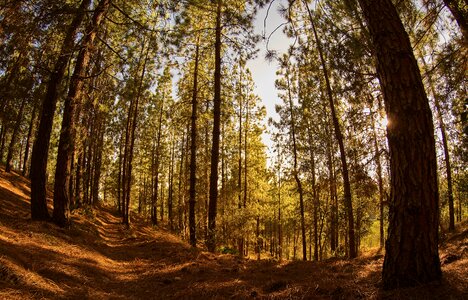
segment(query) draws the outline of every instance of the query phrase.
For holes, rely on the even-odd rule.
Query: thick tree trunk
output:
[[[334,99],[328,74],[328,70],[325,59],[321,43],[321,41],[318,36],[312,14],[307,4],[305,3],[309,16],[320,59],[325,80],[327,93],[331,112],[332,120],[337,141],[339,146],[341,163],[342,167],[343,187],[344,193],[344,202],[347,214],[348,223],[349,253],[349,258],[355,258],[357,255],[357,250],[355,244],[354,219],[353,214],[352,199],[348,168],[347,164],[346,153],[344,145],[344,140],[335,107]]]
[[[191,124],[190,147],[190,164],[189,193],[189,229],[190,243],[192,247],[196,247],[196,229],[195,214],[196,192],[196,177],[197,165],[196,161],[197,147],[197,126],[198,92],[198,77],[199,55],[199,39],[197,39],[195,54],[195,61],[193,78],[192,101]]]
[[[439,198],[437,180],[437,168],[432,115],[414,54],[407,34],[391,0],[359,0],[370,31],[377,61],[377,69],[384,97],[388,120],[387,133],[390,155],[391,179],[389,229],[383,271],[383,284],[386,289],[417,285],[442,278],[438,250]]]
[[[216,245],[216,219],[217,211],[218,189],[218,173],[219,155],[220,133],[221,101],[221,34],[222,0],[217,0],[216,28],[215,33],[215,64],[214,79],[213,122],[212,144],[211,155],[211,165],[210,182],[209,195],[208,218],[207,247],[210,252],[214,252]]]
[[[46,93],[42,106],[42,110],[40,122],[33,148],[31,160],[31,217],[35,220],[49,220],[49,214],[47,210],[46,195],[46,173],[49,147],[54,115],[55,113],[59,90],[65,71],[67,65],[72,55],[72,51],[78,30],[82,22],[92,0],[83,0],[70,26],[69,27],[58,58],[48,82]]]
[[[54,189],[54,202],[53,219],[56,224],[60,226],[67,226],[69,223],[69,207],[70,201],[68,191],[69,183],[71,172],[71,159],[75,144],[76,128],[76,115],[78,107],[81,103],[81,97],[84,85],[84,80],[87,70],[94,41],[101,23],[105,16],[110,4],[110,0],[101,0],[95,10],[93,15],[92,22],[86,29],[86,34],[84,38],[75,64],[75,68],[71,79],[67,98],[65,100],[61,134],[58,149]]]

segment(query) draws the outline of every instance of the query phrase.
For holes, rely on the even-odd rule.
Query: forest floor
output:
[[[129,230],[120,223],[120,219],[112,208],[102,206],[91,209],[75,210],[72,216],[73,223],[70,229],[62,229],[50,223],[31,221],[29,201],[29,181],[15,173],[7,174],[0,168],[0,299],[223,299],[468,299],[468,222],[461,225],[455,234],[445,238],[440,250],[444,276],[441,282],[413,288],[383,291],[381,285],[382,255],[368,255],[352,260],[331,259],[321,262],[284,261],[240,259],[232,255],[217,255],[192,248],[178,237],[163,229],[150,227],[144,220],[135,217]]]

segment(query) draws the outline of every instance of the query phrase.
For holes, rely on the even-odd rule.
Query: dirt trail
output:
[[[194,249],[174,235],[164,230],[151,227],[146,220],[134,216],[132,226],[128,229],[120,223],[120,219],[112,208],[103,206],[92,209],[79,209],[73,213],[73,226],[69,229],[61,229],[50,223],[31,221],[29,213],[29,181],[16,174],[6,174],[0,168],[0,299],[214,299],[356,299],[405,298],[426,299],[437,298],[462,299],[468,296],[467,270],[468,262],[466,251],[459,248],[468,246],[466,232],[452,244],[460,254],[444,266],[445,278],[441,284],[434,284],[425,287],[384,292],[379,289],[380,285],[381,256],[370,256],[350,261],[336,260],[321,262],[287,262],[242,260],[230,255],[216,255]]]

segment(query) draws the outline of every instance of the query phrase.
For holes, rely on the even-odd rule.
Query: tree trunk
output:
[[[122,177],[123,159],[122,155],[123,156],[122,150],[124,143],[124,141],[123,130],[120,139],[119,147],[118,166],[118,170],[117,195],[117,208],[119,213],[122,213],[122,198],[121,194],[122,186]]]
[[[155,163],[154,169],[155,174],[154,181],[154,189],[152,199],[152,224],[157,226],[157,206],[159,194],[159,177],[160,155],[161,147],[162,125],[162,118],[164,110],[164,104],[163,100],[161,100],[159,116],[158,121],[158,132],[156,144]]]
[[[72,22],[69,27],[61,49],[60,54],[48,81],[46,93],[42,106],[42,110],[40,122],[33,148],[31,160],[31,217],[35,220],[49,220],[49,215],[46,200],[46,173],[50,138],[59,90],[69,60],[72,55],[72,50],[74,46],[77,33],[92,0],[83,0]]]
[[[65,100],[61,134],[58,149],[54,188],[54,202],[53,219],[56,224],[63,227],[69,225],[69,207],[70,201],[68,191],[69,183],[71,172],[71,158],[75,147],[76,125],[75,118],[78,108],[81,104],[81,97],[84,85],[84,80],[87,70],[94,41],[101,23],[105,16],[110,4],[110,0],[101,0],[95,10],[93,15],[92,22],[86,29],[86,35],[84,36],[80,51],[76,60],[75,67],[70,83],[68,94]]]
[[[98,116],[97,115],[98,123],[98,128],[97,133],[99,134],[95,149],[94,170],[93,182],[92,189],[93,190],[92,195],[93,195],[92,200],[93,204],[99,203],[99,188],[101,176],[102,157],[103,153],[104,137],[106,125],[105,118],[104,114],[101,112],[97,112]]]
[[[381,247],[383,250],[384,244],[384,197],[383,176],[382,171],[381,154],[377,138],[377,134],[375,126],[375,121],[374,116],[372,111],[370,111],[371,117],[373,140],[375,155],[375,159],[377,175],[379,194],[379,212],[380,216],[379,225],[380,249]]]
[[[238,174],[237,183],[238,209],[241,210],[242,208],[242,154],[243,146],[242,148],[243,126],[242,120],[243,112],[243,108],[242,79],[242,66],[240,63],[239,68],[239,124],[238,147]],[[238,251],[240,256],[243,257],[244,247],[244,238],[241,234],[238,238]]]
[[[172,140],[171,159],[169,169],[169,176],[168,181],[169,179],[168,202],[168,213],[169,225],[171,230],[174,230],[173,219],[173,200],[174,180],[174,175],[175,155],[175,148],[176,144],[174,140]]]
[[[199,38],[197,38],[197,41],[195,53],[195,61],[193,79],[192,100],[191,125],[190,148],[190,160],[189,197],[189,229],[190,243],[192,247],[196,247],[196,227],[195,214],[196,192],[196,178],[197,164],[196,160],[197,148],[197,128],[198,84],[198,76],[199,54]]]
[[[12,163],[13,155],[15,148],[15,146],[20,129],[23,113],[27,98],[24,98],[21,103],[20,109],[19,109],[16,121],[13,130],[10,142],[8,149],[6,164],[5,169],[6,172],[10,172],[12,167]]]
[[[7,130],[6,121],[4,120],[2,120],[2,129],[0,133],[0,162],[2,162],[3,161],[4,151]]]
[[[22,172],[23,176],[27,176],[29,167],[28,166],[31,142],[34,133],[36,120],[37,112],[37,106],[38,105],[34,104],[28,131],[28,137],[27,135],[26,145],[24,153],[24,161],[23,168]]]
[[[377,61],[377,69],[384,97],[388,120],[387,133],[390,156],[391,186],[390,194],[389,229],[383,271],[383,284],[386,289],[417,285],[442,278],[438,250],[439,198],[437,180],[437,168],[432,115],[414,54],[407,34],[391,0],[359,0],[370,31]]]
[[[313,141],[311,125],[308,120],[307,122],[308,139],[310,150],[310,154],[312,182],[311,181],[312,186],[313,216],[313,228],[314,234],[313,232],[314,248],[314,260],[318,262],[318,210],[319,202],[317,189],[316,178],[316,170],[315,155],[313,145]],[[312,252],[310,255],[312,261]],[[312,237],[311,240],[312,242]]]
[[[344,139],[341,130],[335,107],[334,99],[328,75],[328,71],[320,39],[316,30],[312,14],[307,4],[305,3],[309,16],[320,59],[325,80],[327,93],[328,97],[335,134],[339,147],[342,170],[344,197],[344,202],[346,209],[348,222],[349,252],[349,257],[354,259],[357,255],[355,244],[354,219],[353,214],[352,199],[346,155],[344,144]]]
[[[222,0],[217,0],[216,28],[215,33],[215,60],[214,83],[213,131],[212,136],[211,165],[208,216],[207,248],[211,252],[215,252],[216,242],[216,224],[218,189],[218,173],[219,155],[220,133],[221,101],[221,32]]]
[[[298,162],[298,158],[296,138],[296,128],[293,102],[291,90],[291,85],[289,75],[287,73],[287,84],[290,115],[290,120],[291,134],[293,150],[293,175],[296,182],[297,188],[299,195],[299,200],[301,223],[302,247],[303,260],[306,261],[307,259],[306,231],[305,226],[305,219],[304,215],[305,211],[304,209],[303,190],[302,183],[299,177]],[[289,65],[287,72],[290,73]]]

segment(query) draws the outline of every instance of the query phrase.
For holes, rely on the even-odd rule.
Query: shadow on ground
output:
[[[384,292],[380,288],[380,274],[383,256],[369,256],[349,261],[341,260],[332,260],[321,262],[279,262],[271,260],[243,260],[231,255],[217,255],[194,249],[169,232],[149,226],[144,219],[135,217],[130,230],[122,225],[118,216],[112,208],[103,206],[76,210],[73,214],[73,223],[70,229],[61,229],[50,223],[31,221],[29,211],[29,182],[17,174],[6,174],[1,168],[0,173],[0,299],[50,298],[59,299],[250,299],[396,299],[404,298],[417,299],[445,298],[450,299],[466,299],[468,288],[466,272],[468,268],[467,252],[468,247],[466,231],[459,232],[459,237],[446,246],[458,256],[444,264],[444,280],[440,283],[421,287]]]

